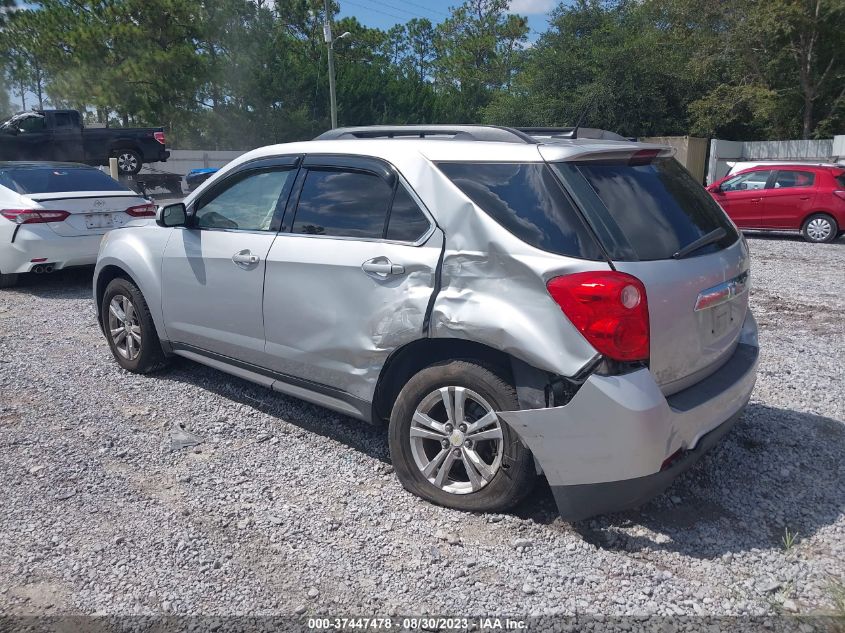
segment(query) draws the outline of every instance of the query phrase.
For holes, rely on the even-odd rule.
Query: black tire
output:
[[[439,363],[425,368],[412,377],[401,391],[393,407],[389,428],[389,448],[395,471],[405,490],[439,505],[466,511],[483,512],[497,512],[511,508],[524,498],[532,489],[536,479],[533,457],[514,432],[503,421],[497,420],[502,432],[502,450],[501,465],[486,485],[477,490],[461,494],[444,490],[429,481],[415,461],[411,436],[412,419],[418,406],[441,387],[463,387],[474,392],[489,404],[493,411],[513,410],[519,407],[514,387],[493,371],[472,362],[456,360]],[[456,462],[449,470],[460,480],[462,474],[469,479],[464,463]],[[432,453],[440,450],[437,441],[426,440]],[[480,454],[486,444],[482,442],[475,446]],[[471,411],[466,409],[467,421],[471,420]],[[448,445],[448,450],[453,450],[452,445]]]
[[[14,286],[18,283],[19,275],[17,274],[6,274],[0,273],[0,288],[9,288]]]
[[[118,172],[123,175],[135,175],[141,170],[143,162],[141,154],[137,150],[126,148],[114,150],[113,154],[118,160]]]
[[[817,243],[828,243],[837,239],[839,232],[839,228],[835,219],[829,215],[824,213],[816,213],[807,218],[804,223],[801,230],[802,235],[806,241]],[[827,232],[822,236],[818,231],[827,225]]]
[[[103,330],[113,355],[120,366],[130,372],[144,374],[159,370],[169,363],[164,353],[145,299],[139,289],[130,281],[124,278],[116,278],[109,283],[105,291],[100,308],[101,320],[103,324]],[[134,322],[140,327],[140,350],[136,356],[131,358],[123,355],[119,350],[118,344],[111,334],[109,317],[111,300],[118,296],[128,298],[132,305],[135,316]]]

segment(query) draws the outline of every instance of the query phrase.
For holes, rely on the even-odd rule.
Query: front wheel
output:
[[[115,151],[115,156],[117,159],[119,173],[125,175],[135,175],[141,170],[142,164],[142,158],[139,152],[131,149],[120,149]]]
[[[111,350],[115,359],[121,367],[134,373],[148,373],[164,367],[167,362],[146,302],[139,289],[129,279],[117,278],[108,283],[101,305],[101,322]]]
[[[816,243],[821,243],[830,242],[837,238],[839,229],[834,218],[826,214],[820,213],[811,216],[806,220],[802,228],[802,234],[805,240]]]
[[[399,394],[391,415],[389,431],[389,447],[395,471],[401,483],[408,491],[437,504],[465,511],[492,512],[505,510],[515,505],[531,491],[536,477],[532,455],[510,428],[496,415],[496,411],[517,409],[518,403],[514,387],[490,370],[474,363],[463,361],[451,361],[430,366],[413,376]]]

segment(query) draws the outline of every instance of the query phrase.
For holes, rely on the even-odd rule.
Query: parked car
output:
[[[80,114],[77,110],[38,110],[19,113],[0,125],[0,160],[15,161],[67,161],[95,165],[108,165],[110,157],[117,157],[119,173],[131,175],[138,173],[144,163],[167,161],[170,154],[166,149],[166,140],[163,128],[84,128]]]
[[[773,166],[761,165],[740,172],[710,185],[707,189],[739,228],[779,231],[800,231],[806,240],[813,242],[830,242],[840,236],[845,228],[845,167],[821,165],[783,165]]]
[[[95,263],[101,237],[111,229],[145,221],[150,222],[155,214],[155,205],[95,168],[79,164],[40,162],[0,162],[0,288],[14,286],[20,273],[49,273],[69,266],[90,265]]]
[[[729,168],[727,172],[723,178],[735,175],[740,172],[755,167],[764,167],[799,166],[845,167],[845,164],[828,163],[816,161],[788,161],[766,160],[764,161],[726,161]]]
[[[217,172],[219,168],[200,168],[189,171],[185,178],[187,186],[189,191],[193,191]]]
[[[160,207],[156,224],[105,235],[95,271],[93,292],[101,325],[118,365],[143,374],[163,367],[174,354],[375,424],[386,422],[394,471],[405,488],[431,502],[470,511],[502,511],[526,497],[539,471],[545,474],[563,517],[572,520],[637,505],[663,490],[733,426],[748,401],[755,382],[758,353],[755,321],[748,307],[749,254],[744,240],[720,208],[672,157],[670,148],[618,140],[550,138],[541,141],[515,129],[479,126],[397,127],[337,129],[313,141],[263,147],[235,160],[181,203]]]

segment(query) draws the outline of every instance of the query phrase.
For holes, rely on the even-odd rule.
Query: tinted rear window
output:
[[[53,193],[91,191],[130,191],[107,175],[95,169],[82,167],[53,167],[39,167],[11,168],[0,170],[0,183],[9,188],[22,194]]]
[[[511,233],[531,246],[554,253],[583,259],[598,260],[603,259],[602,252],[579,213],[546,164],[542,163],[439,163],[438,167],[455,185],[484,211]]]
[[[841,187],[845,188],[845,171],[837,176],[836,177],[837,181]]]
[[[702,255],[726,248],[739,238],[731,222],[702,186],[673,158],[663,158],[644,165],[632,165],[625,162],[605,162],[555,163],[554,167],[571,189],[612,258],[616,260],[654,260],[667,259],[687,245],[718,228],[724,228],[727,234],[719,241],[695,251],[694,255]]]
[[[369,173],[339,170],[322,170],[312,169],[307,174],[300,197],[292,229],[294,233],[301,233],[331,236],[365,238],[382,238],[388,209],[393,196],[393,190],[382,178]]]

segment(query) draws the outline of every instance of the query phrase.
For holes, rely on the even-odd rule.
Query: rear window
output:
[[[131,191],[104,173],[92,168],[78,167],[52,167],[27,167],[13,168],[0,170],[0,184],[22,194],[55,193],[93,191]]]
[[[598,260],[605,258],[579,213],[546,164],[542,163],[462,163],[439,163],[438,167],[455,185],[484,211],[511,233],[531,246],[554,253],[583,259]]]
[[[835,177],[838,183],[841,187],[845,188],[845,172],[844,172]]]
[[[555,163],[554,167],[575,196],[612,259],[621,261],[666,259],[695,240],[719,228],[724,228],[727,235],[720,240],[695,251],[694,255],[702,255],[726,248],[739,238],[732,223],[703,187],[673,158],[662,158],[643,165],[633,165],[626,162],[596,162],[592,161]]]

